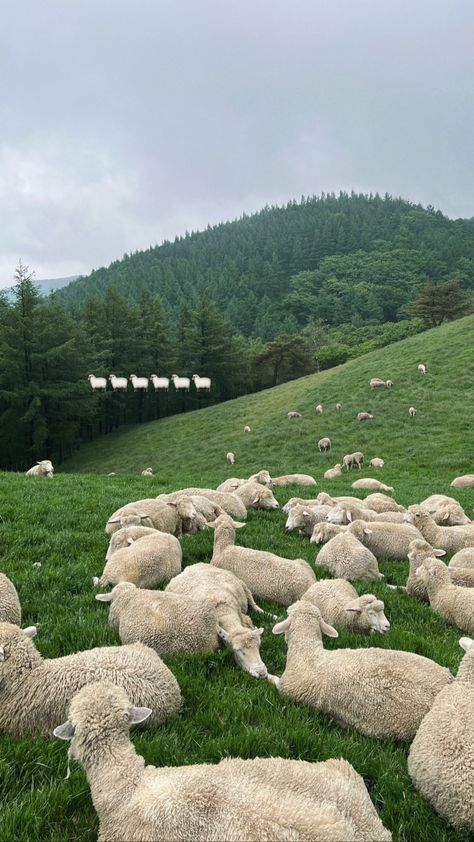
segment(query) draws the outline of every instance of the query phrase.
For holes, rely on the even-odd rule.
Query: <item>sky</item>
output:
[[[0,286],[9,286],[19,258],[35,271],[37,280],[86,273],[134,251],[194,230],[300,196],[340,190],[390,193],[439,208],[450,217],[474,216],[474,4],[469,0],[70,0],[8,0],[0,8]]]

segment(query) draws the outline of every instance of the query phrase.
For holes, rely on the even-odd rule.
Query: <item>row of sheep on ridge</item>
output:
[[[244,527],[248,509],[279,509],[269,471],[260,471],[249,478],[227,480],[217,489],[190,488],[126,504],[109,517],[105,529],[110,538],[103,574],[94,583],[113,588],[95,598],[110,604],[109,621],[118,631],[123,647],[107,647],[44,661],[32,643],[35,627],[20,630],[21,609],[14,585],[2,576],[0,595],[0,728],[19,737],[26,733],[48,733],[64,717],[71,698],[86,682],[112,680],[123,689],[104,684],[84,687],[72,701],[67,722],[55,734],[72,740],[72,755],[85,765],[92,791],[102,785],[101,722],[107,721],[107,741],[115,759],[123,743],[125,756],[141,770],[133,797],[129,797],[130,773],[120,766],[111,778],[125,797],[112,815],[104,804],[96,804],[104,837],[118,840],[138,826],[158,838],[189,838],[191,821],[206,821],[195,805],[191,810],[185,793],[174,793],[172,810],[166,821],[158,797],[151,806],[140,793],[146,769],[122,736],[127,722],[159,722],[178,712],[182,698],[175,678],[159,657],[184,652],[198,654],[226,645],[232,651],[238,666],[256,678],[271,681],[283,695],[327,713],[338,723],[371,736],[413,740],[408,767],[415,785],[450,822],[474,829],[472,790],[472,704],[474,700],[474,644],[468,636],[459,640],[466,653],[455,678],[432,660],[409,652],[373,648],[324,650],[322,636],[338,637],[337,627],[359,632],[388,633],[390,628],[383,601],[372,594],[358,595],[350,581],[381,581],[378,560],[410,560],[406,596],[427,601],[445,620],[472,635],[474,625],[474,526],[456,499],[436,494],[406,510],[386,494],[374,493],[365,498],[333,497],[322,491],[314,500],[292,497],[282,509],[288,516],[286,527],[309,536],[314,544],[325,543],[315,561],[337,578],[319,581],[305,559],[291,559],[235,544],[236,531]],[[277,768],[287,769],[285,810],[297,839],[305,837],[293,806],[293,787],[305,771],[309,780],[321,770],[332,782],[331,764],[343,764],[359,795],[343,785],[337,807],[331,802],[329,825],[321,825],[302,795],[309,838],[332,839],[388,839],[358,774],[345,761],[327,761],[330,765],[278,760],[247,761],[235,760],[212,766],[154,770],[158,784],[171,793],[177,773],[190,791],[218,779],[223,764],[237,783],[230,798],[226,787],[226,822],[203,838],[234,838],[243,788],[246,798],[262,798],[256,768],[273,781],[262,820],[275,822],[271,838],[288,838],[270,804],[278,802]],[[288,648],[286,669],[281,677],[270,675],[260,653],[263,628],[255,627],[248,613],[265,614],[255,599],[273,601],[287,608],[287,617],[274,625],[273,634],[285,634]],[[181,533],[197,533],[207,526],[215,531],[211,563],[191,564],[182,571]],[[242,839],[256,838],[238,826]],[[151,589],[168,580],[164,592]],[[447,568],[440,557],[453,555]],[[354,814],[365,817],[356,828]],[[121,726],[109,729],[111,718]]]
[[[194,374],[191,378],[180,376],[173,374],[170,378],[153,374],[149,377],[139,377],[132,373],[129,378],[116,376],[115,374],[111,374],[107,377],[98,377],[92,374],[87,376],[93,391],[106,391],[109,380],[113,391],[127,391],[129,379],[135,392],[142,390],[147,391],[149,386],[150,380],[156,391],[168,391],[171,380],[176,391],[190,391],[191,382],[193,382],[196,390],[209,392],[211,388],[211,379]]]

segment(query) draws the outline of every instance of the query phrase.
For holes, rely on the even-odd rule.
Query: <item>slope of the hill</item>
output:
[[[441,483],[446,484],[454,475],[474,470],[474,447],[471,442],[474,393],[474,315],[402,341],[332,369],[206,409],[171,417],[117,432],[85,446],[61,467],[60,471],[127,474],[136,474],[151,465],[157,475],[152,484],[171,483],[177,478],[197,484],[213,484],[228,475],[245,476],[264,466],[274,475],[304,470],[320,478],[328,466],[340,461],[345,453],[362,450],[368,462],[374,455],[386,458],[386,465],[379,477],[396,486],[435,467]],[[374,376],[394,380],[393,390],[371,390],[367,382]],[[317,449],[317,440],[328,435],[332,442],[332,453],[322,456]],[[370,411],[374,416],[373,420],[361,423],[356,420],[358,411]],[[225,455],[230,450],[236,454],[235,467],[226,466]],[[303,418],[289,422],[286,413],[291,410],[301,411]],[[424,376],[416,371],[419,362],[427,363],[428,373]],[[407,411],[412,404],[417,410],[416,418],[410,418]],[[323,415],[313,412],[316,403],[323,404]],[[243,433],[246,423],[253,429],[250,434]],[[337,402],[343,403],[340,412],[334,408]]]

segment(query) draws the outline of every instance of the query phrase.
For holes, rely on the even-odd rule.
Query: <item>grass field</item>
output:
[[[95,601],[90,577],[101,572],[107,543],[103,530],[108,514],[125,502],[191,484],[215,486],[227,476],[246,475],[263,466],[275,474],[298,471],[314,473],[320,490],[347,494],[355,477],[371,475],[369,468],[326,483],[323,472],[347,453],[360,448],[367,457],[383,456],[387,466],[375,475],[394,486],[396,498],[404,505],[436,492],[450,493],[449,483],[456,474],[474,470],[474,449],[470,443],[474,373],[473,316],[362,357],[342,367],[207,410],[140,426],[96,441],[59,469],[53,482],[36,480],[13,474],[0,474],[0,568],[15,582],[23,605],[23,625],[38,624],[37,648],[48,658],[95,646],[118,643],[117,634],[107,626],[107,607]],[[166,659],[181,685],[184,701],[183,715],[157,730],[136,731],[134,742],[149,764],[172,765],[218,760],[226,756],[279,756],[317,760],[343,755],[362,774],[383,821],[397,840],[468,842],[469,832],[451,829],[412,788],[406,767],[407,746],[390,740],[374,740],[341,728],[327,717],[283,698],[274,687],[237,670],[230,652],[222,650],[202,658],[178,657]],[[95,840],[98,826],[84,772],[74,764],[71,779],[65,783],[66,747],[57,740],[18,739],[0,737],[0,840]],[[324,640],[328,647],[375,645],[418,652],[456,671],[462,654],[457,640],[463,634],[434,615],[430,608],[384,586],[359,584],[359,592],[374,592],[384,599],[393,630],[385,637],[370,638],[342,633],[337,641]],[[316,549],[305,538],[285,533],[283,513],[250,512],[247,526],[236,534],[239,543],[314,562]],[[266,620],[261,654],[271,673],[282,674],[287,652],[283,638],[271,635],[272,620]],[[213,534],[208,531],[182,539],[185,564],[210,560]],[[404,583],[408,563],[381,562],[387,582]],[[391,377],[395,384],[392,392],[370,392],[367,382],[371,376]],[[325,434],[334,442],[331,455],[319,455],[314,443]],[[474,491],[454,492],[469,513],[474,505]],[[359,409],[373,411],[374,420],[360,425],[354,418]],[[276,490],[280,504],[299,491],[296,487]],[[303,419],[290,423],[285,414],[291,408],[303,412]],[[137,475],[152,464],[158,477],[150,480]],[[237,455],[234,469],[225,464],[225,452],[230,449]],[[415,370],[419,361],[427,362],[429,374],[424,378]],[[321,417],[311,410],[319,401],[326,409]],[[413,404],[419,410],[415,419],[408,418],[408,407]],[[271,609],[283,619],[284,611],[274,604]],[[344,404],[341,413],[333,408],[338,399]],[[248,436],[242,432],[246,422],[253,428]],[[318,576],[327,575],[315,565]]]

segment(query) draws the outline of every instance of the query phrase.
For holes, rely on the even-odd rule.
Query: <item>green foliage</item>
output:
[[[432,283],[425,285],[418,298],[410,305],[410,314],[416,318],[420,318],[426,326],[433,327],[440,325],[446,320],[453,320],[471,311],[472,307],[465,293],[457,279],[453,279],[443,283],[436,284]]]

